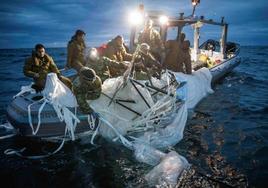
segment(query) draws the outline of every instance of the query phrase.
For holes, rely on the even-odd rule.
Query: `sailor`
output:
[[[78,73],[80,69],[80,68],[84,66],[85,65],[84,58],[84,51],[86,48],[85,39],[85,32],[81,30],[77,30],[75,34],[68,43],[67,50],[67,61],[66,68],[74,68]]]
[[[124,43],[124,40],[122,36],[118,35],[108,43],[106,48],[104,51],[103,56],[108,57],[109,59],[117,61],[123,63],[123,61],[131,61],[132,57],[132,54],[127,53]],[[116,68],[110,67],[110,73],[112,77],[119,76],[121,71],[118,71]]]
[[[179,36],[178,41],[180,48],[182,46],[183,42],[184,42],[186,37],[185,33],[180,33]]]
[[[183,72],[187,74],[192,74],[191,56],[190,53],[190,42],[191,41],[187,40],[182,43],[182,45],[181,50],[178,57],[178,61],[179,67],[178,72]]]
[[[134,62],[135,62],[135,65],[136,79],[140,80],[149,79],[152,77],[150,76],[158,77],[162,69],[162,66],[160,62],[156,60],[150,52],[150,47],[148,44],[144,43],[142,43],[137,57]]]
[[[71,89],[72,89],[72,85],[71,81],[67,78],[63,76],[61,76],[59,71],[57,67],[52,58],[46,52],[45,54],[45,49],[44,45],[40,44],[37,44],[34,51],[32,52],[32,56],[27,58],[25,62],[25,64],[23,70],[25,76],[33,78],[34,82],[33,88],[38,92],[42,91],[44,88],[47,74],[52,72],[56,73],[58,77],[65,85]]]
[[[141,31],[139,36],[138,39],[138,44],[146,43],[147,44],[150,46],[152,55],[160,62],[164,57],[164,50],[165,52],[164,46],[159,33],[157,30],[153,29],[153,22],[150,18],[145,24],[145,28]]]
[[[82,67],[80,70],[79,75],[74,81],[73,83],[74,87],[74,93],[81,111],[86,114],[89,114],[93,112],[93,111],[89,106],[87,102],[87,100],[94,100],[100,97],[102,89],[102,85],[101,80],[96,74],[94,70],[90,68],[86,67]]]
[[[93,69],[100,78],[101,78],[102,82],[103,82],[107,79],[112,77],[110,73],[110,71],[111,67],[117,70],[117,72],[121,72],[121,76],[126,69],[127,69],[127,65],[121,62],[109,59],[109,58],[104,56],[102,57],[99,56],[96,48],[92,48],[89,50],[89,54],[87,58],[86,59],[86,66]]]
[[[170,40],[166,41],[165,45],[167,52],[163,65],[165,68],[175,72],[179,72],[180,70],[179,63],[178,65],[179,54],[182,49],[181,48],[180,42],[176,40]]]

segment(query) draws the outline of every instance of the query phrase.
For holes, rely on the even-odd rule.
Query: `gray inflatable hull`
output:
[[[28,110],[28,106],[36,101],[31,99],[38,96],[38,94],[34,94],[26,93],[26,94],[15,98],[7,108],[7,120],[12,126],[18,130],[19,134],[24,136],[37,137],[46,137],[63,136],[65,131],[65,123],[60,121],[52,105],[46,104],[41,114],[41,125],[36,135],[33,135],[32,130],[29,124]],[[87,116],[82,114],[78,112],[77,116],[78,116],[81,122],[76,127],[75,133],[79,134],[91,130],[88,124],[87,120]],[[32,105],[31,110],[31,115],[34,129],[35,131],[38,123],[38,111],[43,102],[41,102],[36,104]],[[73,111],[74,113],[74,109],[70,109]]]
[[[65,123],[60,121],[57,116],[53,108],[50,104],[46,104],[41,114],[41,125],[39,130],[37,134],[35,135],[32,134],[32,130],[29,124],[28,113],[28,105],[34,102],[33,98],[39,95],[35,94],[26,93],[25,95],[15,98],[7,108],[7,117],[10,124],[18,130],[20,134],[24,136],[35,137],[48,137],[63,136],[65,131]],[[222,63],[210,69],[212,76],[212,83],[214,83],[228,73],[235,67],[240,63],[240,56],[235,56]],[[82,114],[78,112],[78,117],[81,121],[76,128],[75,133],[83,133],[91,130],[88,124],[87,120],[87,116]],[[38,122],[38,111],[42,103],[38,103],[33,105],[31,109],[32,120],[35,130]]]

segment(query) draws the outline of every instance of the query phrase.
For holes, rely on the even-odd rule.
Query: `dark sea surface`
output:
[[[268,169],[268,47],[241,47],[242,64],[213,87],[215,93],[206,97],[196,108],[194,114],[188,119],[183,140],[173,148],[180,154],[186,157],[200,172],[211,175],[220,181],[227,179],[231,182],[238,180],[235,178],[245,175],[250,187],[267,187]],[[53,151],[60,143],[48,143],[43,141],[31,140],[19,137],[0,140],[0,180],[2,187],[78,187],[148,187],[143,177],[152,167],[136,161],[132,152],[125,148],[108,142],[100,138],[95,141],[100,147],[93,147],[88,140],[84,139],[66,143],[61,151],[51,157],[40,160],[30,160],[12,156],[6,156],[3,152],[9,148],[27,148],[25,154],[32,155]],[[5,120],[5,110],[14,95],[19,92],[22,85],[28,85],[30,80],[23,75],[22,70],[25,58],[31,54],[31,49],[14,49],[10,50],[0,50],[0,117]],[[46,50],[54,59],[59,68],[63,68],[66,60],[66,48],[55,48]]]

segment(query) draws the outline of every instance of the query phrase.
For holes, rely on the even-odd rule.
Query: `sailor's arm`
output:
[[[87,102],[86,97],[84,94],[80,93],[79,92],[76,96],[77,102],[81,111],[85,114],[89,114],[93,112],[93,111],[89,106]]]
[[[148,55],[148,56],[150,63],[151,64],[159,68],[160,70],[162,67],[161,63],[154,58],[150,52]]]
[[[94,100],[100,97],[102,90],[102,82],[99,76],[96,76],[96,80],[93,82],[95,82],[94,85],[95,83],[94,91],[92,91],[92,95],[90,95],[90,100]]]
[[[30,58],[28,59],[26,59],[25,62],[23,69],[23,72],[25,76],[33,78],[36,78],[38,74],[37,72],[33,72],[32,69],[32,62]]]
[[[101,60],[104,65],[109,67],[110,66],[118,67],[119,66],[119,62],[118,62],[107,57],[103,56]]]
[[[125,48],[122,49],[123,60],[126,61],[131,61],[132,59],[132,54],[126,52]]]
[[[73,67],[76,63],[77,59],[77,54],[79,54],[79,52],[77,44],[73,43],[71,43],[70,45],[69,43],[68,50],[67,63],[67,67],[69,68]]]
[[[72,44],[68,44],[67,51],[67,62],[66,66],[67,68],[71,68],[72,61],[73,57],[73,51],[72,47],[73,49]]]
[[[166,49],[165,48],[162,40],[159,33],[156,31],[154,33],[157,46],[159,46],[161,49],[162,50]]]
[[[60,72],[58,68],[57,67],[57,66],[54,61],[52,57],[48,57],[50,58],[50,63],[49,70],[54,73],[56,73],[59,77],[60,73]]]

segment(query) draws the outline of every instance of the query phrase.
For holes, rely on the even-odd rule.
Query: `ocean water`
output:
[[[228,185],[239,186],[239,181],[246,180],[250,187],[267,187],[268,167],[268,47],[256,47],[241,47],[242,63],[223,79],[214,86],[214,94],[210,95],[200,102],[192,116],[188,119],[183,140],[172,149],[185,156],[188,160],[199,172],[213,176],[216,180],[228,182]],[[147,187],[144,176],[152,167],[138,162],[134,159],[132,152],[120,146],[112,144],[100,138],[97,139],[98,147],[93,147],[88,140],[84,139],[66,143],[61,151],[54,156],[40,160],[30,160],[12,156],[6,156],[3,152],[10,147],[19,149],[26,147],[26,154],[31,155],[50,152],[58,147],[59,143],[48,143],[43,141],[26,139],[19,137],[0,140],[0,183],[6,187],[126,187]],[[19,49],[5,50],[1,49],[0,54],[0,117],[5,120],[5,110],[14,95],[20,90],[20,86],[29,84],[30,80],[23,75],[22,70],[25,58],[31,54],[31,49]],[[66,60],[66,48],[51,48],[46,51],[53,57],[59,68],[63,68]]]

